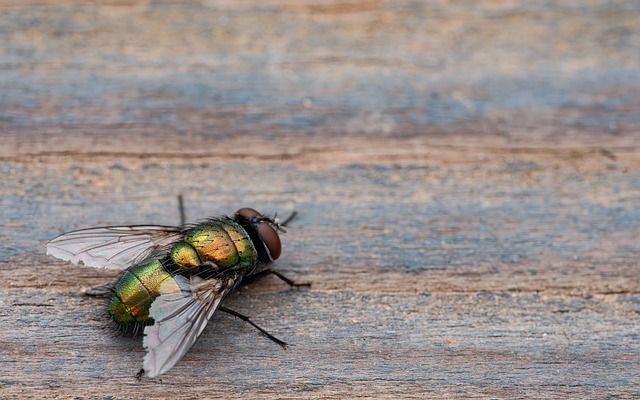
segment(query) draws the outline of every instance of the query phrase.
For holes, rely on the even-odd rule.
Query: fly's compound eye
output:
[[[237,209],[236,214],[248,219],[259,218],[263,217],[261,216],[263,215],[256,210],[252,208],[242,208],[238,210]]]
[[[250,208],[241,208],[236,213],[236,214],[248,219],[254,223],[259,236],[267,248],[270,256],[273,261],[280,257],[282,249],[280,238],[276,230],[273,226],[273,221],[269,218],[265,217],[260,213],[254,209]]]
[[[266,222],[262,222],[258,224],[257,230],[260,237],[265,244],[267,248],[272,259],[274,260],[278,259],[281,254],[282,247],[281,246],[281,242],[278,234],[274,228],[270,224]]]

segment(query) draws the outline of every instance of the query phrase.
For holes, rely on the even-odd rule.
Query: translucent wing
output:
[[[78,230],[62,234],[47,243],[47,254],[77,264],[81,261],[88,266],[112,269],[125,269],[135,262],[145,258],[155,250],[174,242],[178,234],[182,232],[184,228],[168,226],[145,225],[125,226],[102,227]]]
[[[155,320],[154,324],[146,327],[144,331],[143,345],[147,351],[143,364],[143,368],[147,375],[152,378],[164,373],[171,369],[186,353],[193,345],[216,310],[224,297],[234,286],[234,278],[204,280],[193,275],[191,279],[181,276],[174,277],[180,289],[176,289],[174,282],[166,281],[160,286],[160,296],[155,299],[151,306],[149,315]]]

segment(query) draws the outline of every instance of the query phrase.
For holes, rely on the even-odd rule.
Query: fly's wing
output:
[[[160,296],[155,299],[150,308],[149,315],[155,320],[154,324],[146,327],[144,331],[143,347],[148,351],[144,358],[143,368],[148,377],[153,378],[170,370],[187,352],[192,346],[220,304],[225,295],[234,287],[234,278],[216,278],[204,280],[193,275],[191,279],[181,276],[173,276],[179,287],[179,291],[171,280],[165,281],[160,288]]]
[[[155,250],[174,242],[184,228],[168,226],[148,225],[140,225],[138,226],[124,226],[102,227],[78,230],[62,234],[47,243],[47,254],[77,264],[81,261],[87,266],[112,269],[125,269],[135,262],[144,259]]]

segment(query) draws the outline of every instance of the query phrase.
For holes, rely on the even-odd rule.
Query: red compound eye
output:
[[[281,254],[282,248],[279,236],[276,230],[267,222],[259,222],[256,229],[261,239],[267,248],[271,258],[274,260],[278,259]],[[253,208],[241,208],[235,213],[248,219],[255,218],[260,218],[264,216]]]
[[[248,219],[258,217],[262,217],[262,214],[257,211],[257,210],[250,208],[242,208],[237,211],[236,212],[237,215],[240,215]]]
[[[274,260],[278,259],[281,254],[281,242],[278,234],[275,229],[267,223],[264,222],[259,224],[257,229],[260,237],[263,241],[268,249],[271,257]]]

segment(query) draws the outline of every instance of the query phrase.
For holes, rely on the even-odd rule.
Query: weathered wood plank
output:
[[[4,162],[3,183],[3,267],[1,271],[3,342],[3,396],[75,396],[119,393],[123,381],[146,398],[172,397],[193,389],[193,396],[206,395],[213,384],[222,396],[361,396],[552,397],[616,395],[637,396],[639,283],[637,267],[639,214],[629,199],[637,197],[639,170],[606,169],[607,159],[593,169],[559,159],[556,165],[537,164],[535,154],[526,162],[429,163],[405,166],[383,163],[306,168],[289,162],[251,160],[220,162],[170,158],[141,161],[131,158],[47,157],[45,162]],[[68,265],[42,256],[42,241],[64,230],[108,223],[145,222],[174,223],[178,220],[175,193],[185,193],[190,217],[231,212],[241,204],[282,211],[295,208],[301,215],[285,238],[285,254],[277,267],[297,279],[313,281],[313,290],[288,290],[280,281],[268,279],[245,288],[228,305],[246,313],[295,346],[284,352],[245,326],[221,315],[179,367],[156,383],[133,379],[143,357],[139,340],[121,339],[102,327],[108,322],[100,313],[103,302],[81,296],[80,290],[115,278],[115,273]]]
[[[563,2],[539,4],[519,2],[345,1],[102,1],[0,1],[0,350],[0,398],[640,398],[640,208],[640,164],[638,8],[626,1]],[[275,266],[296,280],[314,282],[310,290],[292,290],[275,278],[267,278],[235,293],[226,303],[293,345],[286,352],[234,318],[219,314],[183,361],[161,379],[136,379],[143,355],[140,338],[122,338],[107,327],[103,300],[84,296],[81,291],[117,278],[117,272],[71,266],[43,255],[45,241],[66,230],[107,224],[144,223],[178,224],[177,194],[185,195],[188,219],[231,213],[243,205],[281,214],[294,209],[300,213],[283,239],[285,252]]]
[[[282,135],[355,134],[406,136],[460,134],[492,134],[515,140],[548,139],[590,140],[601,135],[632,135],[637,139],[640,123],[633,112],[640,104],[637,43],[640,14],[631,2],[606,0],[542,3],[479,1],[446,2],[432,1],[289,1],[147,1],[55,2],[37,1],[25,8],[22,1],[6,1],[0,11],[4,47],[0,48],[0,96],[3,108],[0,121],[4,133],[23,135],[39,131],[53,134],[77,132],[90,142],[101,136],[183,135],[221,138],[246,134],[277,138]]]

